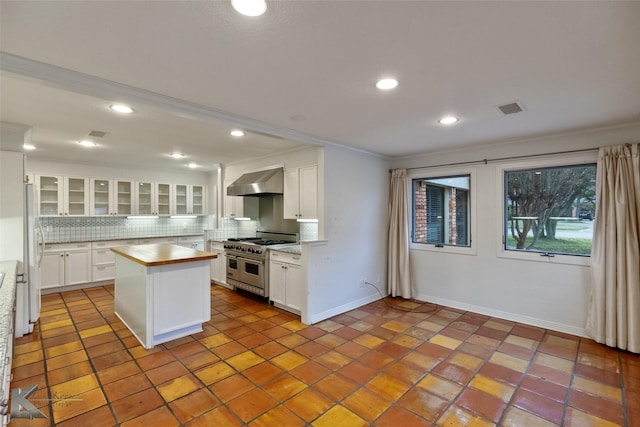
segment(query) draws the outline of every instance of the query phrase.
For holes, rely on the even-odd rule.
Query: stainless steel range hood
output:
[[[283,194],[284,179],[283,168],[276,168],[262,171],[248,173],[244,174],[227,187],[227,195],[232,196],[265,196],[279,194]]]

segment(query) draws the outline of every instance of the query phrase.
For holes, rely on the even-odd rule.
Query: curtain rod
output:
[[[563,151],[548,153],[539,154],[535,154],[520,156],[513,156],[497,158],[477,160],[473,161],[458,162],[434,165],[417,167],[406,168],[406,170],[422,169],[429,168],[449,166],[455,166],[475,164],[479,164],[484,163],[485,165],[490,162],[494,162],[507,160],[522,159],[554,155],[598,151],[599,148],[592,148],[590,149],[584,149]],[[390,172],[394,171],[391,168],[389,171]]]

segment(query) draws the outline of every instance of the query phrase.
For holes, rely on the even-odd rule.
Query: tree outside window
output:
[[[505,172],[506,230],[505,249],[576,255],[589,255],[591,250],[592,232],[592,220],[594,216],[596,164],[510,171]]]

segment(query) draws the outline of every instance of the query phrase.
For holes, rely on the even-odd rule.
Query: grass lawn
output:
[[[531,251],[550,252],[562,254],[567,254],[590,255],[591,249],[592,239],[569,238],[550,240],[542,238],[537,241],[535,248]],[[515,249],[516,245],[516,240],[511,236],[508,237],[508,249]],[[525,247],[529,245],[533,239],[532,237],[527,237]]]

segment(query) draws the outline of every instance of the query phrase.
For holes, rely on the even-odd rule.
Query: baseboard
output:
[[[311,315],[308,320],[310,324],[314,324],[332,317],[346,312],[357,308],[378,300],[381,299],[380,295],[377,293],[375,293],[359,299],[331,309],[329,310]]]
[[[568,325],[537,318],[522,315],[518,314],[460,302],[424,294],[418,294],[415,299],[457,309],[503,319],[541,328],[547,329],[582,337],[589,337],[585,328]]]
[[[41,288],[41,294],[44,295],[63,292],[83,289],[97,287],[114,284],[114,279],[97,282],[91,282],[73,285],[61,286],[45,288]]]

